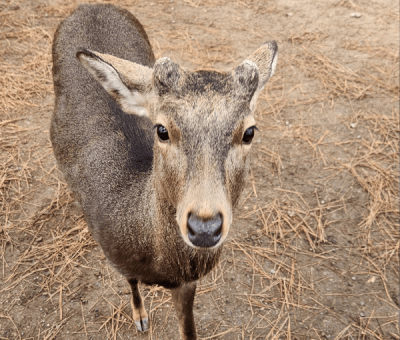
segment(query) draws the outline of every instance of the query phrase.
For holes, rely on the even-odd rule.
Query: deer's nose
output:
[[[188,237],[191,243],[196,246],[201,247],[211,247],[217,244],[220,239],[222,234],[222,230],[223,220],[221,213],[216,214],[215,216],[210,219],[205,220],[196,215],[192,213],[189,213],[187,225],[188,229]]]

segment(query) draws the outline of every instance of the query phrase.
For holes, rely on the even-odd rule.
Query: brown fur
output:
[[[249,169],[250,145],[242,142],[244,131],[255,124],[253,113],[257,96],[273,72],[277,51],[276,43],[270,42],[263,45],[247,60],[230,73],[207,71],[189,72],[165,57],[155,62],[147,36],[139,22],[129,12],[110,5],[85,5],[80,7],[60,25],[56,33],[53,46],[53,73],[56,98],[55,109],[51,124],[51,139],[55,155],[67,181],[81,205],[92,234],[116,269],[128,279],[132,287],[134,320],[144,325],[148,320],[137,286],[137,281],[147,284],[158,284],[171,289],[175,307],[180,320],[180,331],[183,339],[196,339],[196,334],[192,311],[196,280],[207,274],[218,262],[223,244],[232,222],[232,211],[237,203]],[[213,247],[195,247],[189,239],[187,226],[189,213],[194,214],[205,221],[220,213],[222,217],[222,237]],[[169,140],[164,142],[158,139],[154,124],[161,124],[168,130]]]

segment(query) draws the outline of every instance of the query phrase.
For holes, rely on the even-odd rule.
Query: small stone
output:
[[[356,277],[352,276],[354,277],[350,278],[354,281],[356,280]]]
[[[294,13],[290,12],[285,14],[287,15],[285,16],[290,17],[294,15],[292,14]]]
[[[42,242],[43,240],[43,238],[42,237],[38,237],[36,240],[36,242]]]
[[[357,135],[357,139],[361,139],[361,135]]]
[[[363,306],[366,304],[363,302],[359,303]]]
[[[357,123],[352,123],[351,122],[350,127],[354,129],[357,125]]]
[[[364,313],[361,312],[360,315],[360,317],[364,317],[365,316]]]
[[[249,210],[249,207],[248,206],[244,206],[244,210]]]
[[[288,215],[291,217],[292,217],[296,214],[294,212],[290,211],[288,211]]]
[[[287,120],[285,123],[288,127],[289,123]]]
[[[321,204],[325,204],[325,201],[323,200],[322,199]]]
[[[270,272],[271,274],[275,274],[275,270],[272,269]]]
[[[361,16],[362,15],[358,12],[354,12],[350,14],[350,16],[356,18],[360,18]]]

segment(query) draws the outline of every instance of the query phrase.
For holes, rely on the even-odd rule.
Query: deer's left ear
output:
[[[278,56],[278,46],[276,41],[268,41],[260,47],[244,61],[250,61],[256,65],[258,70],[258,85],[252,97],[250,107],[254,109],[258,97],[261,91],[264,87],[267,82],[274,73],[276,67]]]

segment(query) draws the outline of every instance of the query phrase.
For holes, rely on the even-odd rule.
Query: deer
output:
[[[229,72],[207,70],[189,71],[165,56],[156,60],[148,37],[142,25],[129,11],[109,4],[85,5],[78,6],[56,29],[52,47],[55,106],[51,120],[50,137],[57,164],[81,208],[89,230],[112,266],[127,279],[132,291],[132,317],[138,332],[149,330],[149,319],[137,284],[158,285],[170,290],[173,304],[178,318],[181,340],[197,339],[193,310],[197,282],[218,264],[224,242],[232,225],[233,210],[237,205],[250,168],[250,150],[256,128],[255,109],[258,96],[275,70],[278,56],[277,43],[271,40],[263,44],[239,65]]]

